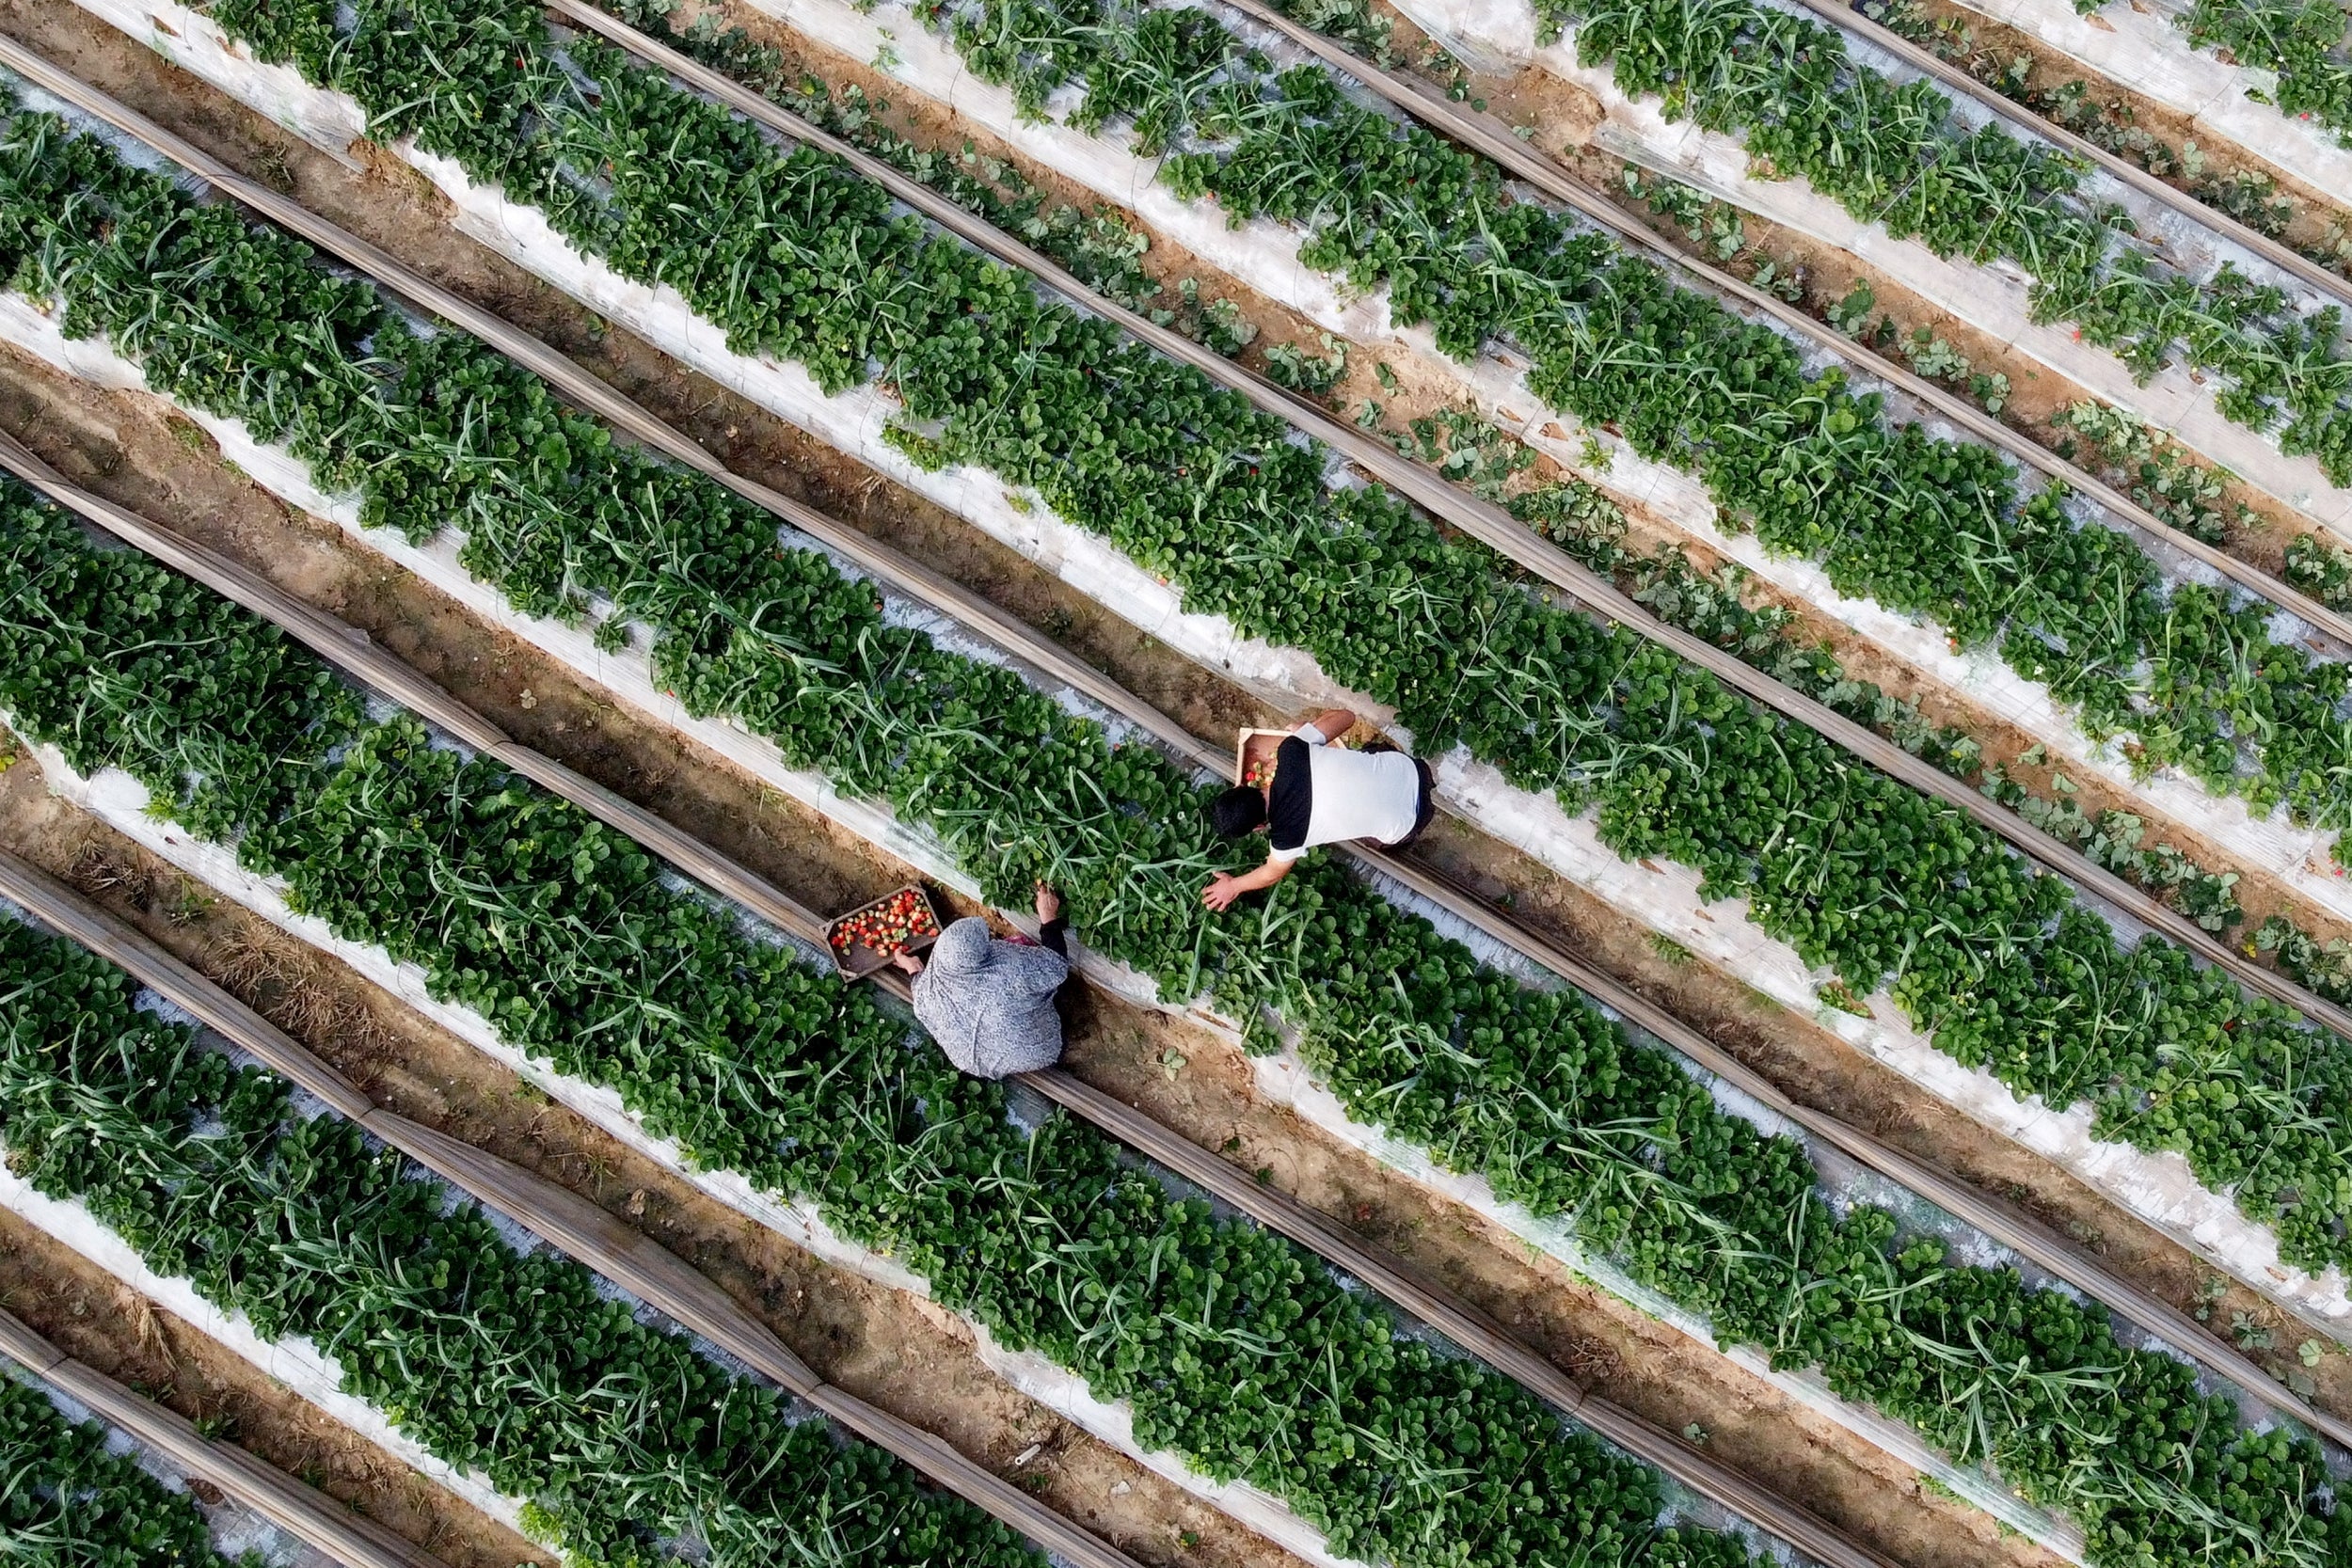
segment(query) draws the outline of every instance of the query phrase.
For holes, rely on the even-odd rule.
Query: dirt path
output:
[[[1189,1030],[1100,999],[1073,1042],[1073,1066],[1209,1146],[1228,1152],[1406,1255],[1520,1328],[1606,1392],[1675,1430],[1698,1422],[1713,1447],[1911,1561],[2040,1555],[1994,1538],[1992,1522],[1883,1471],[1886,1462],[1700,1348],[1524,1257],[1523,1248],[1255,1101],[1244,1062]],[[185,442],[147,401],[100,394],[18,362],[0,367],[0,420],[97,489],[187,528],[375,635],[524,738],[665,813],[816,907],[841,907],[903,879],[862,845],[657,729],[637,723],[513,641],[496,635],[319,522],[292,515]],[[964,527],[686,372],[451,234],[406,175],[362,181],[165,67],[145,50],[60,8],[28,21],[25,0],[5,0],[0,21],[86,75],[249,168],[273,168],[296,196],[500,308],[716,445],[743,469],[838,511],[998,598],[1207,733],[1252,712],[1248,702]],[[1795,1089],[2001,1193],[2029,1195],[2044,1213],[2183,1303],[2194,1306],[2205,1272],[2078,1186],[1718,972],[1677,956],[1592,896],[1457,828],[1431,850],[1536,925],[1668,1003]],[[2223,1304],[2259,1313],[2251,1291]]]
[[[7,1308],[72,1356],[175,1411],[436,1555],[450,1568],[556,1568],[558,1559],[419,1474],[169,1312],[160,1310],[106,1272],[12,1212],[0,1212],[0,1307]],[[202,1501],[217,1501],[219,1493],[199,1483],[192,1488]]]

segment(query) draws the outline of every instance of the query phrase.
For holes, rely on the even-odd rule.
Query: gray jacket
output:
[[[1051,1066],[1062,1052],[1062,1033],[1053,996],[1069,974],[1069,960],[1049,949],[993,939],[984,919],[969,917],[951,923],[938,939],[912,987],[915,1015],[960,1070],[991,1080]]]

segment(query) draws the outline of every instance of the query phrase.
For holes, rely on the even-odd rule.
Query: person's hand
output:
[[[1034,907],[1036,915],[1041,922],[1051,922],[1061,914],[1062,901],[1058,893],[1041,878],[1035,884]]]
[[[1225,872],[1214,873],[1211,882],[1204,889],[1201,895],[1201,903],[1212,911],[1224,912],[1248,890],[1240,885],[1242,879]]]
[[[911,975],[919,974],[924,967],[923,960],[916,954],[910,952],[900,952],[893,957],[891,960],[892,964]]]

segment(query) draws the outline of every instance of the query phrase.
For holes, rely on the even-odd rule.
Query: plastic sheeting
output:
[[[1232,229],[1213,206],[1178,203],[1116,131],[1087,137],[1059,125],[1020,121],[1009,95],[961,74],[952,52],[927,32],[909,37],[886,7],[864,12],[840,0],[750,0],[820,41],[852,55],[895,49],[894,75],[959,115],[1146,219],[1154,230],[1358,342],[1385,343],[1426,371],[1456,381],[1480,409],[1565,467],[1585,471],[1622,501],[1644,508],[1995,717],[2046,743],[2059,758],[2220,848],[2237,867],[2271,875],[2329,914],[2352,921],[2352,885],[2333,865],[2328,834],[2296,827],[2280,810],[2258,817],[2237,798],[2218,798],[2179,772],[2140,780],[2119,744],[2093,742],[2043,685],[2022,678],[1992,649],[1957,654],[1938,628],[1835,590],[1823,570],[1807,560],[1772,554],[1752,532],[1724,531],[1702,483],[1684,470],[1641,458],[1621,442],[1539,404],[1526,388],[1523,362],[1496,352],[1467,365],[1439,355],[1425,331],[1395,329],[1379,293],[1343,303],[1327,279],[1296,267],[1297,231],[1260,220]],[[1057,527],[1040,511],[1014,532],[976,515],[975,523],[1050,568],[1059,561],[1089,560],[1084,575],[1062,575],[1147,631],[1185,647],[1163,628],[1174,596],[1139,572],[1104,571],[1096,546],[1082,531]],[[1594,473],[1582,451],[1595,438],[1612,451],[1608,467]],[[1290,700],[1323,701],[1324,689],[1301,684],[1282,694]],[[1193,643],[1211,663],[1222,658],[1216,642]],[[2180,576],[2210,580],[2211,572],[2192,562]],[[776,406],[782,416],[805,425],[803,414]]]
[[[675,1142],[649,1134],[614,1091],[562,1074],[506,1045],[487,1020],[469,1008],[434,999],[421,966],[395,962],[382,947],[342,940],[318,919],[293,912],[276,883],[242,868],[231,848],[191,837],[147,815],[148,792],[135,779],[113,769],[85,780],[50,747],[35,751],[50,786],[187,874],[353,969],[417,1012],[535,1085],[552,1099],[706,1194],[816,1256],[881,1284],[928,1297],[928,1283],[893,1259],[837,1235],[813,1206],[770,1198],[735,1173],[696,1171]],[[1130,1408],[1095,1400],[1078,1378],[1034,1353],[1006,1351],[976,1322],[964,1318],[989,1368],[1023,1392],[1305,1560],[1330,1568],[1349,1562],[1328,1552],[1317,1532],[1268,1494],[1244,1484],[1220,1485],[1190,1472],[1179,1457],[1136,1445]],[[157,1281],[112,1233],[91,1236],[90,1222],[59,1237],[177,1313],[182,1299],[199,1301],[183,1281]],[[334,1387],[332,1365],[302,1344],[268,1346],[244,1329],[243,1339],[215,1333],[212,1323],[228,1321],[216,1312],[199,1324],[273,1375],[284,1377],[278,1358],[293,1358],[291,1384],[310,1399],[311,1384]],[[0,1181],[0,1201],[50,1227],[22,1203],[11,1177]],[[338,1394],[329,1413],[349,1421],[342,1409],[372,1416],[367,1407]],[[513,1524],[515,1504],[501,1499],[495,1515]],[[124,1258],[144,1279],[117,1266]]]
[[[250,1552],[269,1568],[335,1568],[335,1560],[277,1527],[266,1518],[230,1498],[213,1504],[195,1497],[191,1501],[208,1526],[215,1548],[233,1563]],[[0,1361],[0,1377],[11,1376],[42,1395],[69,1420],[79,1424],[96,1418],[105,1425],[107,1452],[131,1456],[141,1468],[174,1493],[188,1494],[188,1473],[165,1455],[98,1417],[89,1408],[27,1370]]]
[[[929,473],[881,440],[896,405],[868,386],[828,398],[799,367],[739,355],[672,290],[633,284],[569,245],[532,209],[473,185],[453,164],[411,150],[408,155],[456,205],[460,229],[723,384],[960,515],[1154,636],[1218,670],[1264,701],[1317,705],[1344,701],[1386,721],[1391,716],[1368,699],[1341,692],[1304,654],[1237,636],[1220,617],[1185,614],[1175,592],[1084,531],[1066,526],[1034,499],[1011,495],[990,474],[968,467]],[[1646,508],[1787,593],[1811,603],[1886,652],[2050,746],[2058,754],[2221,848],[2236,865],[2271,874],[2327,911],[2352,920],[2352,887],[2334,872],[2325,835],[2294,827],[2280,812],[2262,819],[2179,774],[2142,783],[2118,745],[2093,743],[2042,686],[2021,679],[1992,653],[1955,655],[1937,629],[1836,592],[1811,562],[1771,555],[1752,534],[1720,530],[1714,506],[1692,475],[1643,458],[1603,436],[1614,451],[1601,480],[1620,499]],[[1213,208],[1175,202],[1116,135],[1089,138],[1059,125],[1022,124],[1008,95],[958,74],[939,101],[1107,198],[1136,206],[1152,222],[1220,267],[1258,282],[1325,325],[1362,341],[1382,342],[1460,384],[1479,407],[1567,467],[1583,467],[1582,446],[1597,435],[1537,404],[1525,388],[1522,364],[1499,353],[1464,367],[1438,355],[1425,331],[1393,329],[1379,295],[1343,301],[1326,279],[1297,265],[1297,233],[1263,221],[1230,229]],[[900,73],[953,71],[955,56],[910,20],[859,11],[838,0],[756,0],[814,37],[844,51],[895,49]],[[335,108],[285,101],[296,91],[278,79],[248,83],[256,68],[224,48],[199,48],[206,24],[195,21],[168,35],[238,96],[294,125],[342,127],[350,115]],[[121,0],[81,0],[103,12]]]
[[[899,1288],[923,1291],[921,1280],[833,1235],[812,1210],[770,1200],[729,1173],[701,1175],[686,1170],[673,1147],[644,1135],[613,1093],[554,1075],[504,1046],[477,1014],[433,1001],[417,975],[394,972],[379,950],[339,941],[319,923],[288,916],[271,885],[236,866],[232,854],[216,847],[188,843],[145,817],[145,791],[123,776],[108,773],[76,799],[219,889],[341,957],[576,1110],[723,1200],[820,1256]],[[1498,1205],[1484,1182],[1438,1171],[1425,1157],[1348,1118],[1329,1095],[1308,1085],[1294,1056],[1261,1066],[1261,1087],[1351,1146],[1498,1221],[1596,1282],[1704,1344],[1716,1344],[1710,1325],[1584,1254],[1566,1227]],[[2070,1525],[2023,1503],[1990,1477],[1942,1460],[1907,1427],[1840,1399],[1811,1373],[1774,1371],[1762,1354],[1740,1349],[1737,1363],[2071,1560],[2079,1560],[2080,1536]],[[517,616],[464,572],[449,541],[420,551],[387,534],[368,533],[367,543],[393,550],[402,564],[642,708],[656,697],[642,653],[603,654],[586,632]],[[1120,1407],[1098,1405],[1078,1382],[1043,1360],[1002,1354],[976,1326],[992,1368],[1105,1440],[1133,1450],[1131,1427]],[[754,772],[782,788],[801,787],[804,801],[887,849],[953,870],[935,846],[873,809],[843,799],[812,776],[789,777],[771,752]],[[256,445],[232,421],[207,421],[240,465],[289,501],[358,531],[354,509],[311,490],[305,470],[283,451]],[[1117,971],[1113,987],[1149,1003],[1149,985],[1130,972]],[[1744,1101],[1732,1109],[1774,1130],[1777,1121]],[[1232,1037],[1231,1025],[1196,1006],[1190,1016]],[[44,766],[71,778],[60,758],[44,752]],[[1137,1455],[1157,1469],[1168,1456]],[[1103,967],[1080,949],[1082,969]],[[578,661],[598,658],[600,674]],[[760,745],[729,726],[726,735]],[[118,360],[117,373],[136,373]]]
[[[77,1199],[56,1199],[41,1194],[0,1163],[0,1205],[114,1275],[119,1282],[246,1361],[340,1424],[491,1517],[521,1533],[521,1500],[499,1493],[479,1471],[458,1471],[392,1427],[372,1405],[342,1391],[339,1363],[300,1336],[271,1342],[259,1338],[242,1313],[226,1312],[197,1293],[189,1280],[157,1275],[133,1249]]]

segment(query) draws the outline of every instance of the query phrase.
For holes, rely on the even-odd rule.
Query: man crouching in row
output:
[[[1368,839],[1391,849],[1410,844],[1425,831],[1435,814],[1433,780],[1429,766],[1380,741],[1358,751],[1332,745],[1358,721],[1351,711],[1333,708],[1279,741],[1271,773],[1262,784],[1240,784],[1218,795],[1210,807],[1213,826],[1221,836],[1234,839],[1261,830],[1269,835],[1269,854],[1263,865],[1242,876],[1217,872],[1200,895],[1210,911],[1223,911],[1245,894],[1272,887],[1284,879],[1308,849],[1320,845]]]

